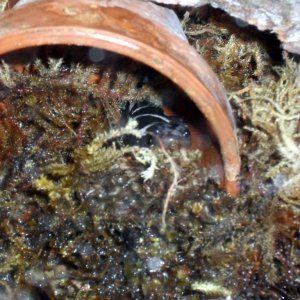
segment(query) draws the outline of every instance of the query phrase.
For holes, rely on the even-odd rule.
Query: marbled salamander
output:
[[[137,103],[125,102],[121,108],[121,118],[120,125],[124,127],[127,123],[129,118],[135,119],[138,123],[138,129],[146,131],[148,133],[140,139],[130,135],[123,137],[123,143],[127,145],[136,145],[142,147],[148,147],[159,144],[158,137],[166,146],[175,141],[179,142],[182,146],[186,147],[190,146],[191,140],[189,129],[181,118],[173,116],[166,116],[161,108],[147,101],[143,101]]]

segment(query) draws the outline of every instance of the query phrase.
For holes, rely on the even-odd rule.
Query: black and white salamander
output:
[[[166,145],[170,144],[174,141],[179,142],[181,146],[187,147],[190,146],[191,140],[189,129],[181,118],[174,116],[166,116],[162,108],[155,105],[147,101],[136,102],[138,103],[125,102],[121,108],[121,117],[120,126],[125,126],[130,118],[134,119],[138,122],[137,128],[145,131],[148,133],[140,139],[130,135],[123,137],[123,143],[127,145],[136,145],[142,147],[149,147],[153,145],[158,145],[158,138]]]

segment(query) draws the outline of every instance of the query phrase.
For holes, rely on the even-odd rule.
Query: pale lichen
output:
[[[58,76],[59,74],[62,70],[63,64],[63,60],[62,58],[58,59],[49,58],[48,61],[48,65],[46,65],[39,59],[36,60],[33,65],[34,67],[38,72],[41,76]]]
[[[141,175],[145,182],[146,181],[152,179],[154,175],[155,171],[158,167],[157,166],[157,161],[158,159],[153,150],[146,148],[137,148],[133,153],[136,160],[144,165],[150,164],[149,165],[149,167],[144,171],[142,171]]]
[[[297,83],[297,78],[299,70],[299,65],[286,57],[286,66],[274,68],[278,74],[278,79],[267,80],[259,84],[250,84],[248,91],[249,95],[241,97],[233,93],[231,97],[234,103],[240,107],[243,117],[248,119],[251,123],[244,128],[252,132],[252,139],[257,141],[258,146],[253,152],[248,154],[249,158],[256,162],[259,165],[270,165],[266,173],[266,177],[272,178],[279,191],[280,196],[288,201],[299,200],[300,194],[299,190],[300,182],[300,147],[299,143],[300,97],[300,87]],[[268,164],[272,155],[280,155],[280,160],[274,164]]]
[[[7,64],[2,60],[0,67],[0,80],[3,84],[5,86],[10,88],[15,86],[15,82],[16,78],[15,77],[16,73],[12,70],[11,66],[10,66]]]
[[[231,299],[230,295],[231,296],[233,292],[229,289],[220,284],[212,282],[204,281],[199,281],[192,283],[191,287],[193,289],[192,290],[200,292],[208,296],[226,296],[226,299]]]

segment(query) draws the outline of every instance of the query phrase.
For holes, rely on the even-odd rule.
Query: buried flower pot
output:
[[[187,42],[178,21],[170,10],[143,1],[93,1],[62,0],[60,1],[38,1],[22,5],[22,0],[13,8],[6,11],[0,17],[0,54],[3,55],[13,51],[37,46],[52,45],[75,45],[99,48],[124,55],[151,67],[159,72],[179,86],[190,98],[205,117],[218,143],[221,154],[225,180],[225,188],[230,194],[235,195],[239,192],[238,177],[240,169],[240,160],[235,130],[235,125],[231,109],[223,89],[215,75],[206,63]],[[191,129],[193,147],[201,147],[201,141],[198,141],[198,134],[201,128]],[[207,159],[206,168],[215,167]]]

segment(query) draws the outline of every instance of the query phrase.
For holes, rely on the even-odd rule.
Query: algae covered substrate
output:
[[[132,134],[137,140],[144,136],[133,119],[119,127],[122,103],[145,101],[161,107],[163,97],[174,93],[169,81],[135,62],[107,53],[108,60],[93,64],[66,56],[61,59],[62,48],[51,53],[43,50],[41,57],[25,64],[11,64],[8,58],[1,63],[0,75],[0,299],[298,299],[300,295],[300,218],[299,211],[300,179],[299,118],[300,114],[299,91],[299,64],[286,53],[282,53],[271,36],[267,39],[251,28],[241,28],[221,11],[215,11],[205,17],[194,12],[181,13],[182,24],[191,44],[204,56],[225,86],[235,114],[242,163],[240,196],[233,198],[226,194],[207,170],[198,167],[202,152],[185,148],[175,141],[166,147],[161,144],[149,146],[122,143],[122,136]]]

